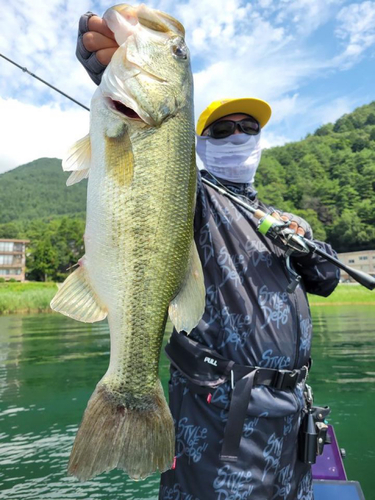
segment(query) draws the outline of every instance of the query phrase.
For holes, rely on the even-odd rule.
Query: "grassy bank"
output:
[[[54,283],[29,282],[31,283],[0,283],[0,314],[19,313],[44,312],[50,311],[49,304],[57,290],[57,285]]]
[[[31,283],[0,283],[0,314],[42,312],[50,312],[49,304],[57,289],[56,283],[45,283],[33,282]],[[309,295],[309,301],[311,306],[344,305],[375,305],[375,290],[372,292],[359,285],[340,284],[332,294],[326,298],[313,295]]]
[[[315,295],[309,295],[309,301],[311,306],[343,305],[375,305],[375,290],[371,291],[360,285],[354,284],[339,284],[333,293],[328,297],[322,297]]]

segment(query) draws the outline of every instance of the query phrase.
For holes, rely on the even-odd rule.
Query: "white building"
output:
[[[345,264],[357,270],[359,270],[369,274],[375,276],[375,250],[366,250],[362,251],[341,253],[338,254],[338,259]],[[344,281],[350,279],[350,281],[354,281],[345,271],[341,270],[341,280]]]
[[[4,239],[0,239],[0,277],[4,278],[8,280],[12,278],[18,281],[25,281],[26,255],[26,246],[29,240]]]

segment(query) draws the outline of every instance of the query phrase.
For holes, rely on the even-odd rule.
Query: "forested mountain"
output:
[[[85,212],[87,180],[83,181],[70,187],[65,186],[69,173],[63,172],[61,165],[61,160],[54,158],[41,158],[30,163],[18,167],[0,175],[0,224],[14,221],[56,216],[65,214],[74,215]]]
[[[274,148],[264,151],[256,179],[256,186],[259,191],[259,197],[272,205],[301,215],[311,223],[317,238],[326,239],[339,251],[357,250],[371,248],[375,248],[375,102],[356,109],[353,113],[342,116],[333,124],[324,125],[301,141]]]
[[[265,150],[256,178],[255,184],[259,194],[259,198],[277,208],[298,214],[310,222],[316,238],[329,241],[337,251],[343,251],[375,248],[375,101],[342,117],[333,124],[324,125],[301,141]],[[32,278],[41,280],[43,275],[55,279],[61,279],[69,265],[73,265],[83,249],[82,234],[84,226],[87,181],[83,181],[70,187],[64,185],[69,174],[61,170],[61,160],[43,158],[0,175],[0,238],[27,237],[32,240],[28,265]]]

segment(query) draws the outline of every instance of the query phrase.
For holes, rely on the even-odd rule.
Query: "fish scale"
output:
[[[124,284],[124,294],[117,290],[110,298],[111,307],[110,312],[114,309],[113,316],[117,317],[116,310],[124,315],[111,325],[112,345],[120,362],[109,371],[118,371],[120,379],[132,374],[136,361],[139,366],[144,366],[144,372],[152,382],[152,388],[146,384],[140,389],[146,391],[154,388],[157,375],[157,365],[154,360],[159,358],[160,349],[166,318],[166,311],[171,300],[177,293],[182,274],[186,271],[181,263],[186,263],[192,237],[192,207],[194,193],[176,188],[176,184],[186,185],[186,179],[190,176],[195,177],[195,168],[191,156],[185,159],[175,147],[178,153],[173,161],[179,173],[177,179],[169,175],[170,165],[163,161],[164,151],[159,147],[155,156],[150,150],[154,142],[165,143],[163,135],[169,135],[169,128],[176,129],[175,121],[181,122],[180,117],[170,120],[147,141],[141,139],[139,147],[141,153],[137,155],[137,140],[134,141],[134,182],[130,189],[123,189],[119,183],[111,179],[89,179],[89,188],[88,219],[92,202],[96,211],[101,208],[97,203],[99,186],[103,186],[106,193],[103,214],[98,214],[93,220],[100,220],[100,227],[88,227],[86,233],[90,234],[90,244],[86,249],[87,265],[95,267],[95,279],[106,280],[98,271],[105,268],[101,265],[102,252],[91,258],[91,245],[97,249],[96,238],[102,243],[107,239],[105,246],[107,255],[114,232],[120,243],[115,245],[113,259],[119,266],[118,273],[126,278]],[[114,208],[126,206],[126,210],[120,211],[115,226],[106,237],[102,235],[103,221],[106,228],[111,225]],[[137,381],[132,382],[133,377],[128,377],[128,390],[140,391]],[[164,193],[172,193],[175,198],[173,205],[163,203]],[[139,340],[132,349],[128,347],[135,335]],[[158,334],[149,339],[149,332],[157,330]],[[154,374],[150,376],[150,364],[154,366]],[[143,378],[143,372],[140,367],[137,372]],[[144,356],[142,349],[142,345],[146,345]],[[144,155],[143,150],[148,150],[148,156]],[[186,165],[193,165],[188,169],[182,167]],[[188,138],[181,136],[182,143]],[[138,196],[137,191],[141,191],[142,195]],[[120,227],[123,234],[118,233]]]

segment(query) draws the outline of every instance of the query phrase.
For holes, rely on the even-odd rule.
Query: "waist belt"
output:
[[[182,334],[174,331],[165,349],[167,356],[171,362],[188,380],[191,384],[197,388],[197,392],[204,392],[210,389],[214,389],[230,379],[233,389],[220,457],[224,461],[237,462],[239,447],[252,389],[256,385],[264,385],[279,390],[293,390],[299,382],[306,379],[308,372],[307,366],[294,370],[280,370],[242,365],[226,359],[214,350],[204,346]]]

